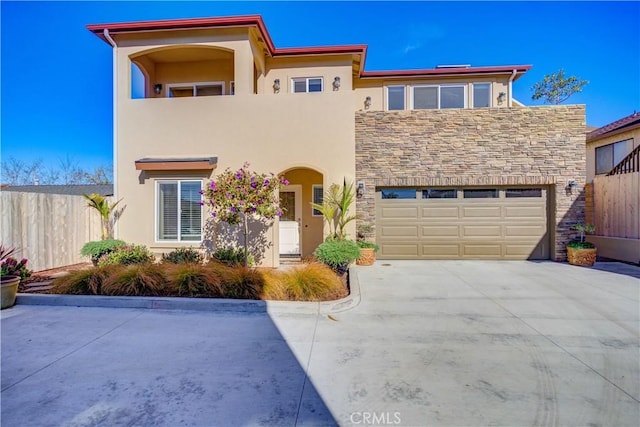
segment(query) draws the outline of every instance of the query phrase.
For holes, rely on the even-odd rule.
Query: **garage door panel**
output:
[[[540,218],[545,216],[545,212],[546,208],[543,206],[505,206],[505,219],[518,218]]]
[[[389,243],[381,246],[380,255],[382,256],[403,257],[407,257],[407,259],[416,258],[418,257],[419,244]]]
[[[418,217],[418,207],[416,206],[414,207],[386,207],[382,208],[382,217],[389,220],[398,219],[410,219],[408,218],[417,219]]]
[[[502,254],[502,245],[494,243],[476,243],[472,244],[468,243],[463,243],[463,257],[484,258],[494,258],[492,259],[500,258]]]
[[[496,239],[500,239],[501,235],[501,225],[466,225],[462,227],[462,237],[493,237]]]
[[[541,224],[539,225],[504,225],[505,233],[505,237],[538,237],[546,234],[546,225]]]
[[[511,243],[505,244],[505,257],[513,259],[545,259],[544,254],[545,256],[544,244],[541,242],[531,242],[527,243]]]
[[[520,194],[537,194],[534,190],[528,192],[515,190],[505,191],[506,187],[497,188],[498,197],[474,198],[464,198],[462,188],[458,187],[458,198],[434,198],[409,200],[383,199],[378,195],[376,202],[376,220],[377,242],[380,246],[378,257],[382,259],[549,259],[549,234],[547,222],[547,206],[546,189],[538,190],[542,197],[524,197]]]
[[[418,225],[409,225],[405,226],[383,226],[381,232],[382,237],[394,238],[397,237],[418,237]]]
[[[487,207],[465,206],[462,210],[464,218],[488,218],[497,219],[501,218],[501,206]]]
[[[458,244],[444,243],[440,244],[432,243],[430,244],[424,244],[421,246],[422,252],[422,257],[427,257],[431,259],[444,259],[459,258],[461,254],[460,253],[460,245]]]
[[[458,206],[453,206],[449,207],[426,207],[422,208],[421,212],[422,218],[439,219],[448,220],[454,218],[456,219],[459,218],[460,210]]]
[[[428,238],[449,237],[460,237],[460,226],[455,226],[444,225],[440,226],[422,226],[421,229],[422,233],[422,237]]]

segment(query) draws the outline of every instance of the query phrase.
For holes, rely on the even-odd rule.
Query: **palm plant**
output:
[[[120,209],[116,209],[117,205],[121,202],[122,198],[114,203],[110,203],[104,196],[96,193],[93,193],[89,195],[85,194],[83,195],[87,202],[87,207],[93,208],[100,214],[101,222],[101,240],[113,239],[113,232],[114,226],[124,210],[124,207]]]
[[[342,187],[337,184],[332,184],[325,193],[323,202],[322,204],[312,203],[312,207],[320,212],[323,216],[324,220],[329,226],[329,235],[331,239],[342,240],[346,240],[346,225],[355,220],[358,216],[348,213],[354,200],[355,196],[353,183],[345,182]]]

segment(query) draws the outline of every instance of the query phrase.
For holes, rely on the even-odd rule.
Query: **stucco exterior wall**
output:
[[[371,104],[368,111],[382,111],[386,110],[386,87],[404,85],[405,86],[405,96],[406,110],[410,109],[411,90],[409,86],[416,85],[431,85],[462,84],[466,84],[466,97],[469,106],[472,106],[473,87],[471,83],[491,83],[491,88],[490,99],[492,107],[499,108],[508,107],[508,99],[506,99],[500,104],[497,99],[500,93],[504,92],[506,96],[509,96],[508,87],[508,77],[500,79],[484,77],[476,77],[470,76],[465,78],[453,78],[409,79],[397,79],[393,80],[375,79],[356,79],[354,86],[354,106],[356,111],[365,110],[364,106],[364,102],[367,96],[371,96]]]
[[[258,171],[279,173],[297,167],[307,167],[322,173],[324,186],[328,187],[331,183],[352,180],[355,175],[354,125],[351,93],[345,91],[309,94],[281,94],[274,96],[237,94],[233,96],[210,97],[131,99],[120,97],[118,107],[116,194],[127,206],[126,214],[120,219],[118,236],[130,242],[144,244],[157,252],[189,244],[155,242],[155,181],[164,175],[156,173],[141,173],[135,169],[134,160],[146,157],[179,157],[218,156],[218,170],[240,167],[245,161],[251,162],[251,168]],[[264,258],[264,266],[277,266],[279,261],[277,228],[273,227],[266,234],[272,245]],[[202,178],[208,178],[208,173],[200,173]]]
[[[432,110],[393,112],[355,112],[356,162],[356,180],[366,183],[365,195],[356,202],[361,221],[375,226],[375,188],[381,186],[543,185],[550,189],[550,210],[552,258],[563,261],[566,257],[565,244],[575,236],[570,226],[584,218],[585,152],[585,109],[582,105],[548,107]],[[572,191],[566,189],[568,180],[576,180],[577,188]]]

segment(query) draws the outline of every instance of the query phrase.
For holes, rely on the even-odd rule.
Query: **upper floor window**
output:
[[[225,86],[224,82],[200,82],[196,83],[187,83],[167,84],[167,97],[184,97],[207,96],[216,96],[225,94]]]
[[[491,93],[491,83],[473,83],[473,108],[483,108],[490,107]]]
[[[629,139],[621,141],[595,148],[595,174],[605,174],[609,172],[619,163],[624,159],[629,152],[630,143],[633,139]]]
[[[323,90],[323,79],[320,77],[313,78],[292,78],[292,92],[295,93],[322,92]]]
[[[412,109],[435,109],[462,108],[466,108],[466,85],[432,85],[428,86],[420,85],[412,86]]]
[[[387,86],[387,110],[405,110],[405,86]]]

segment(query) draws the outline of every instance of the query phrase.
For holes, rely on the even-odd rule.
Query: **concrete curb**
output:
[[[277,313],[324,314],[342,312],[356,307],[360,302],[360,288],[355,267],[350,267],[350,281],[351,293],[346,297],[337,301],[317,302],[274,301],[250,300],[238,300],[206,298],[158,297],[131,297],[76,295],[44,294],[36,294],[18,293],[16,301],[17,305],[69,306],[84,307],[123,308],[198,311],[250,313]]]

